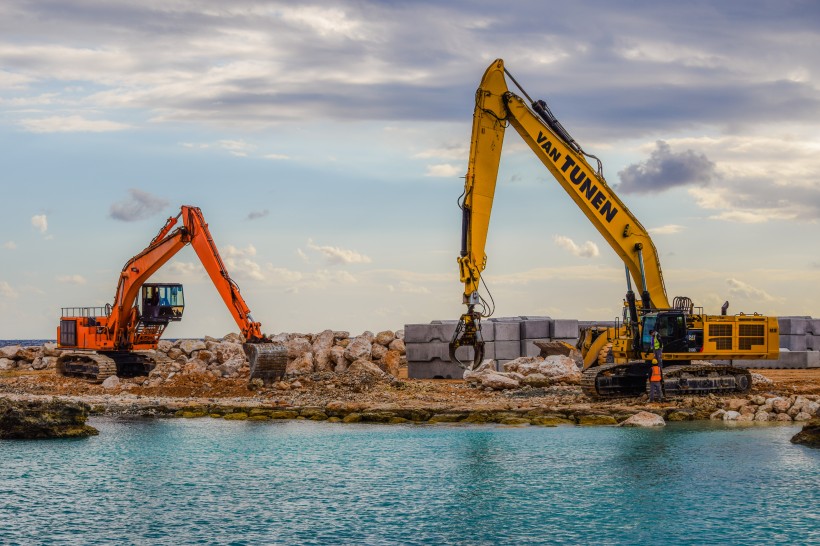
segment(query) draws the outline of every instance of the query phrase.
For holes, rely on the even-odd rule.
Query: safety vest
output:
[[[654,345],[654,349],[656,350],[661,349],[661,343],[659,335],[657,335],[657,334],[653,336]]]
[[[662,381],[661,370],[659,365],[656,364],[651,367],[651,374],[650,381],[653,382],[658,382]]]

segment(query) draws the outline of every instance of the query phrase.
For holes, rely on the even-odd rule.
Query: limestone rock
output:
[[[479,383],[481,376],[495,371],[495,360],[491,359],[485,359],[473,370],[465,370],[463,374],[463,379],[472,383]]]
[[[313,353],[309,352],[306,352],[294,359],[289,361],[286,367],[286,375],[300,375],[312,373],[314,364],[313,359]]]
[[[752,380],[752,386],[759,385],[769,385],[774,384],[772,380],[759,373],[751,372]]]
[[[804,412],[800,412],[794,417],[794,421],[797,422],[808,421],[812,419],[812,416],[808,413]]]
[[[186,339],[179,342],[179,348],[184,351],[186,355],[191,355],[192,352],[199,350],[206,349],[205,341],[200,340],[190,339]]]
[[[758,411],[755,415],[754,420],[757,421],[765,422],[770,420],[770,415],[768,412],[764,411],[760,410],[762,411]]]
[[[489,388],[495,390],[503,390],[520,388],[520,383],[516,380],[506,375],[495,372],[481,375],[481,385],[485,388]]]
[[[741,415],[740,413],[736,411],[731,410],[726,412],[725,413],[722,418],[725,421],[737,421]]]
[[[772,400],[772,407],[774,411],[779,414],[787,412],[791,405],[791,401],[787,398],[779,397]]]
[[[222,341],[215,346],[212,350],[216,357],[216,361],[222,364],[234,358],[245,358],[244,351],[241,343],[234,343],[226,341]]]
[[[535,388],[541,388],[546,387],[552,384],[554,382],[542,374],[538,372],[524,376],[520,381],[522,385],[526,385]]]
[[[63,351],[57,348],[57,343],[53,342],[46,342],[43,347],[44,356],[51,357],[58,357]]]
[[[302,337],[296,337],[285,342],[285,346],[287,349],[287,355],[289,359],[295,359],[299,358],[312,350],[312,345],[309,339]]]
[[[786,413],[778,413],[775,418],[775,421],[782,422],[792,422],[792,417],[791,417]]]
[[[331,357],[331,348],[322,348],[316,349],[316,344],[314,343],[313,357],[314,365],[314,370],[317,372],[322,372],[333,371],[335,367],[335,363]]]
[[[714,412],[709,416],[710,420],[723,420],[723,416],[726,414],[726,410],[720,409]]]
[[[519,357],[504,364],[503,367],[505,372],[516,372],[524,375],[528,375],[539,371],[539,367],[544,361],[544,359],[539,357]]]
[[[545,358],[538,368],[539,372],[555,381],[574,384],[580,383],[582,373],[572,358],[560,355],[553,355]]]
[[[664,420],[661,416],[651,412],[641,411],[640,412],[630,417],[621,423],[620,426],[627,427],[648,427],[665,426],[666,424]]]
[[[401,367],[401,354],[397,351],[389,349],[381,359],[382,366],[380,366],[384,371],[394,376],[398,376],[400,365]]]
[[[102,387],[107,390],[115,389],[120,386],[120,379],[116,375],[112,375],[104,380],[102,383]]]
[[[341,373],[347,370],[348,365],[348,361],[345,357],[345,348],[340,346],[336,345],[329,350],[330,358],[334,365],[334,371],[337,373]]]
[[[16,368],[16,361],[5,357],[0,359],[0,371],[12,370],[12,369]]]
[[[311,350],[315,355],[321,351],[329,351],[334,343],[334,332],[328,329],[321,332],[314,337]]]
[[[742,408],[750,403],[750,401],[746,399],[738,399],[734,398],[736,399],[731,399],[727,400],[726,405],[726,409],[732,411],[738,411]]]
[[[387,330],[389,331],[382,331],[375,335],[375,342],[385,347],[387,347],[395,338],[394,332]]]
[[[160,351],[167,353],[173,348],[173,343],[169,341],[165,340],[161,340],[158,342],[157,349]]]
[[[401,354],[406,354],[406,347],[405,343],[403,339],[397,338],[390,342],[388,346],[389,349],[399,352]]]
[[[237,332],[231,332],[222,337],[222,342],[237,343],[241,344],[245,341]]]
[[[347,360],[354,362],[358,360],[370,360],[372,349],[372,342],[368,340],[366,336],[361,336],[354,339],[345,349],[344,355]]]
[[[375,340],[375,336],[372,332],[368,331],[364,331],[358,338],[361,338],[367,340],[368,342],[372,344]]]
[[[388,351],[387,347],[383,345],[378,343],[373,343],[371,351],[371,359],[375,361],[376,360],[381,360]]]
[[[0,347],[0,358],[13,359],[15,358],[17,353],[22,347],[19,345],[10,345],[8,346]]]
[[[794,436],[791,440],[792,443],[805,445],[811,447],[820,448],[820,418],[806,423],[801,431]]]
[[[65,402],[54,399],[50,401],[14,401],[0,398],[0,439],[30,439],[84,437],[98,434],[97,430],[85,424],[90,407],[82,403]]]

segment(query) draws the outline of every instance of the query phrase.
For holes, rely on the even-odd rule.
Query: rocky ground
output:
[[[491,422],[511,424],[619,424],[645,410],[667,420],[719,419],[730,421],[807,422],[820,414],[820,369],[794,370],[758,370],[751,393],[743,396],[681,396],[660,404],[648,404],[645,397],[594,402],[581,393],[578,370],[571,357],[523,358],[508,364],[502,374],[489,369],[468,375],[465,380],[407,380],[401,332],[382,332],[351,337],[345,332],[326,331],[319,334],[280,334],[277,340],[289,349],[288,377],[270,386],[250,385],[240,342],[233,336],[217,339],[165,342],[161,349],[171,359],[145,377],[108,379],[103,385],[58,375],[53,367],[58,353],[54,347],[6,349],[0,363],[0,397],[18,401],[44,400],[56,396],[65,401],[89,403],[92,413],[195,417],[207,415],[230,419],[297,418],[379,422]]]

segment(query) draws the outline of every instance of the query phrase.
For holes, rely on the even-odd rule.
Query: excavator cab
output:
[[[181,321],[184,308],[184,293],[182,284],[144,284],[141,289],[142,306],[140,320],[144,323],[159,323],[166,324],[172,321]]]
[[[702,347],[702,330],[698,339],[688,331],[685,311],[679,310],[671,310],[645,314],[642,318],[641,341],[641,348],[643,352],[652,352],[651,330],[657,330],[661,338],[664,352],[674,353],[697,352],[697,341]]]

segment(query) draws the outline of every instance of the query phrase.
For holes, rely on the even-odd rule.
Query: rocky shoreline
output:
[[[310,419],[334,422],[393,423],[487,423],[544,426],[571,425],[621,425],[640,413],[648,424],[652,415],[666,421],[713,420],[744,422],[804,423],[820,416],[820,389],[811,387],[796,393],[794,385],[777,385],[764,375],[755,374],[753,392],[744,396],[680,396],[661,404],[648,404],[645,397],[599,401],[589,399],[581,392],[577,356],[523,357],[506,364],[501,372],[488,363],[462,380],[415,380],[402,377],[406,364],[402,331],[386,331],[350,337],[349,333],[326,330],[317,334],[279,334],[271,339],[287,348],[289,359],[286,378],[272,385],[248,384],[248,366],[239,337],[232,333],[220,339],[162,341],[159,348],[161,362],[147,377],[125,378],[111,377],[101,385],[57,375],[53,367],[60,352],[53,343],[38,347],[0,347],[0,397],[20,402],[42,402],[56,397],[61,402],[87,404],[91,415],[194,418],[207,417],[234,420]]]

